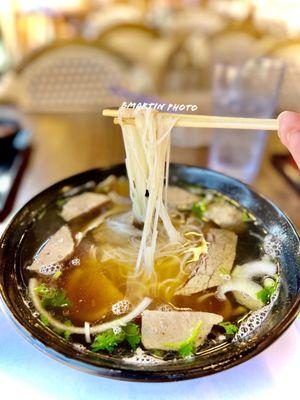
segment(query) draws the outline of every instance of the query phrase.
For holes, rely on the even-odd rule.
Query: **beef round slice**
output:
[[[197,347],[203,343],[214,325],[219,323],[223,320],[222,316],[217,314],[204,312],[182,311],[163,311],[147,310],[142,313],[142,318],[141,339],[143,346],[147,349],[175,350],[179,349],[181,343],[190,338],[200,321],[199,334],[195,342],[195,346]]]
[[[233,232],[223,229],[211,228],[208,232],[206,240],[208,241],[208,253],[202,256],[198,262],[195,265],[190,276],[185,284],[177,290],[176,295],[189,295],[203,291],[209,288],[217,286],[223,283],[224,275],[230,274],[234,261],[236,253],[237,235]]]
[[[62,218],[67,222],[84,215],[100,207],[109,201],[110,201],[109,197],[105,195],[91,192],[86,192],[79,195],[73,197],[64,204],[61,213]]]
[[[72,237],[71,232],[67,225],[64,225],[55,233],[51,236],[45,244],[40,250],[35,257],[33,263],[27,268],[39,272],[42,267],[58,264],[63,261],[67,258],[73,253],[74,249],[74,242]]]
[[[169,186],[167,190],[167,198],[168,206],[171,208],[175,208],[180,205],[187,205],[192,204],[195,202],[199,201],[199,196],[197,196],[181,188],[174,186]]]
[[[238,233],[245,230],[245,225],[243,221],[243,215],[242,211],[229,202],[224,200],[219,202],[213,202],[207,206],[207,210],[205,214],[205,217],[212,221],[222,228],[226,229],[231,230]]]

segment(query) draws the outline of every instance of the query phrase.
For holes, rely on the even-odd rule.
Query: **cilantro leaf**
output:
[[[133,350],[136,350],[141,340],[140,328],[137,324],[133,323],[128,323],[123,329],[126,335],[126,339],[129,344]]]
[[[197,218],[202,219],[204,215],[207,210],[206,203],[204,199],[194,203],[192,206],[192,212]]]
[[[55,308],[66,307],[70,306],[70,302],[66,297],[64,292],[60,289],[55,288],[47,286],[43,283],[38,286],[35,290],[42,300],[42,304],[44,308]]]
[[[113,329],[109,329],[109,330],[103,332],[96,336],[93,343],[91,344],[91,348],[93,352],[96,352],[101,350],[105,350],[109,352],[110,353],[112,353],[115,348],[126,339],[126,335],[122,328],[121,330],[120,328],[120,332],[115,333]]]
[[[233,335],[237,333],[238,331],[238,327],[236,325],[229,322],[222,322],[218,325],[224,328],[227,335]]]
[[[120,344],[126,340],[130,346],[135,351],[141,341],[140,326],[134,323],[128,323],[125,327],[120,327],[116,330],[110,329],[99,334],[96,337],[91,345],[92,351],[96,352],[102,350],[109,351],[107,352],[112,353],[115,348]]]

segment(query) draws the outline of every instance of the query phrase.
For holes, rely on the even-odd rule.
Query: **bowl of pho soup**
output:
[[[12,220],[2,237],[0,251],[0,289],[3,308],[23,336],[45,353],[78,369],[102,376],[120,379],[148,381],[163,381],[189,379],[219,372],[247,360],[262,351],[279,337],[295,319],[299,310],[300,263],[298,235],[290,220],[273,204],[237,180],[210,170],[169,163],[171,129],[175,122],[174,118],[162,119],[160,115],[147,111],[135,111],[135,124],[123,123],[129,109],[119,113],[126,153],[126,164],[88,171],[61,181],[42,192],[26,204]]]

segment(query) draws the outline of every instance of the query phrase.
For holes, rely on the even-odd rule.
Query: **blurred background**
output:
[[[4,219],[13,208],[17,208],[39,191],[57,180],[89,168],[103,166],[123,161],[124,153],[119,128],[101,116],[101,108],[119,105],[122,101],[197,104],[199,114],[271,117],[286,109],[300,111],[300,2],[296,0],[29,0],[7,0],[0,3],[0,218]],[[275,133],[217,131],[175,128],[172,140],[172,161],[210,167],[236,177],[251,185],[276,203],[300,226],[299,205],[300,174]]]

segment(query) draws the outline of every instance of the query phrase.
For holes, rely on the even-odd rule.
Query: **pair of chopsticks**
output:
[[[176,127],[206,128],[234,129],[255,130],[278,131],[279,124],[277,119],[244,118],[236,117],[211,116],[205,115],[180,114],[168,113],[162,113],[158,113],[168,117],[173,117],[177,118]],[[113,117],[115,125],[119,123],[118,118],[118,110],[108,109],[104,109],[102,113],[105,116]],[[134,117],[123,118],[124,123],[130,124],[134,124]]]

